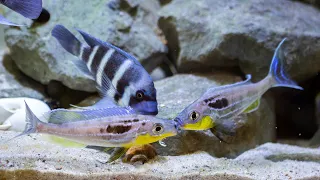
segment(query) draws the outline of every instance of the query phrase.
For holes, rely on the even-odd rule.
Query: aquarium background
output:
[[[114,178],[125,179],[129,177],[136,179],[177,179],[184,178],[203,179],[207,178],[254,179],[297,179],[320,178],[320,135],[316,140],[316,144],[310,145],[310,141],[319,129],[320,121],[320,74],[320,3],[315,0],[298,1],[292,0],[232,0],[228,1],[210,0],[79,0],[75,1],[59,0],[43,0],[43,12],[37,20],[30,20],[2,6],[0,12],[12,21],[27,26],[21,27],[0,26],[0,98],[28,97],[44,101],[51,109],[60,108],[72,108],[70,104],[85,106],[93,105],[100,98],[94,82],[85,76],[71,61],[77,58],[65,51],[51,35],[52,28],[58,24],[64,25],[83,41],[76,28],[80,29],[104,41],[110,42],[135,56],[155,81],[159,112],[158,117],[172,119],[210,87],[234,83],[245,80],[245,75],[252,74],[252,82],[258,82],[267,75],[274,51],[280,41],[286,37],[287,41],[284,46],[287,70],[291,78],[304,88],[303,91],[287,88],[272,88],[263,95],[259,109],[251,113],[237,124],[235,137],[226,137],[229,143],[223,143],[209,131],[183,131],[176,136],[165,139],[166,148],[156,143],[152,144],[159,156],[155,158],[144,156],[143,161],[151,160],[147,163],[139,166],[119,161],[112,164],[103,163],[109,155],[94,149],[79,149],[63,148],[39,139],[35,136],[22,138],[8,145],[0,145],[0,179],[41,178],[85,179]],[[1,141],[14,136],[18,132],[10,130],[0,131]],[[149,150],[133,152],[139,159],[149,151]]]

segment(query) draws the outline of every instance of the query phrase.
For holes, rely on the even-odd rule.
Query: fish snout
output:
[[[176,125],[174,125],[176,129],[180,132],[181,130],[182,125],[183,127],[183,121],[178,117],[177,116],[174,120],[174,124]]]

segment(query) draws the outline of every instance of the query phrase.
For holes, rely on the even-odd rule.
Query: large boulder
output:
[[[10,53],[3,40],[3,26],[0,26],[0,82],[0,98],[21,97],[29,97],[39,99],[44,99],[44,87],[40,84],[36,82],[22,73],[17,67],[9,55]]]
[[[212,0],[200,0],[194,1],[174,0],[162,8],[159,13],[161,16],[158,23],[165,35],[168,42],[170,57],[175,61],[180,72],[199,71],[211,70],[215,68],[239,66],[244,73],[253,74],[253,79],[260,79],[266,76],[274,51],[279,42],[286,36],[288,41],[284,45],[286,62],[290,71],[292,78],[300,81],[316,75],[320,68],[320,13],[319,9],[300,2],[271,0],[267,1],[261,0],[252,0],[242,1],[232,0],[228,1]]]
[[[112,163],[103,163],[108,158],[108,154],[93,149],[65,148],[48,143],[42,140],[40,135],[32,135],[32,137],[26,136],[20,137],[10,142],[0,146],[0,179],[23,179],[27,180],[38,179],[47,179],[51,180],[60,179],[70,180],[75,179],[88,179],[92,180],[105,179],[144,179],[142,180],[154,179],[241,179],[245,180],[250,179],[319,179],[320,175],[319,157],[320,153],[318,149],[303,148],[295,146],[268,143],[246,152],[235,159],[219,158],[213,157],[206,153],[201,151],[193,154],[178,156],[158,156],[154,160],[143,165],[135,164],[137,165],[126,164],[118,160]],[[7,132],[3,132],[0,137],[1,142],[14,137],[18,133]]]
[[[194,152],[200,150],[208,152],[212,155],[220,157],[221,156],[234,157],[243,152],[260,144],[267,142],[271,142],[275,140],[275,116],[273,100],[269,95],[264,95],[262,99],[261,104],[258,110],[252,113],[248,114],[247,118],[237,124],[237,131],[235,136],[230,139],[230,143],[228,144],[221,142],[209,131],[184,131],[174,137],[171,137],[163,141],[167,144],[167,147],[163,147],[156,143],[155,144],[159,154],[166,155],[177,155]],[[207,88],[241,81],[241,78],[237,76],[219,73],[220,74],[192,75],[182,74],[171,77],[155,82],[155,86],[157,89],[157,93],[159,109],[158,117],[173,119],[187,106],[202,95],[207,89]]]
[[[59,4],[55,1],[43,1],[43,7],[49,12],[50,16],[49,21],[43,24],[37,23],[22,17],[18,14],[9,10],[6,17],[16,23],[27,24],[27,26],[18,28],[14,27],[6,27],[5,32],[5,40],[11,52],[11,56],[21,71],[43,84],[48,84],[53,80],[60,81],[69,88],[91,92],[96,91],[94,82],[85,77],[83,73],[75,67],[71,61],[77,58],[66,52],[57,41],[56,39],[51,36],[51,31],[56,24],[60,24],[64,25],[74,33],[78,38],[82,39],[75,29],[78,28],[102,40],[107,41],[120,47],[134,55],[140,61],[144,64],[144,61],[152,61],[153,57],[163,56],[167,51],[166,47],[154,31],[154,28],[145,23],[143,18],[146,11],[136,7],[134,10],[123,9],[121,2],[119,6],[112,0],[104,0],[94,1],[81,0],[77,1],[59,1]],[[155,65],[160,62],[154,62]]]

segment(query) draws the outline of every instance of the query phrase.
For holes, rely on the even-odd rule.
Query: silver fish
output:
[[[283,39],[279,44],[275,51],[268,75],[262,80],[256,83],[251,83],[251,75],[246,75],[247,79],[245,81],[208,89],[202,96],[187,107],[175,118],[176,123],[183,129],[188,130],[198,130],[215,129],[220,132],[227,132],[235,126],[234,121],[235,118],[241,118],[241,116],[254,111],[258,109],[261,97],[267,90],[273,87],[287,87],[302,90],[303,88],[299,86],[293,81],[289,79],[284,67],[284,57],[280,46],[284,43],[285,39]]]
[[[57,39],[63,48],[81,60],[74,61],[78,68],[91,77],[96,81],[98,89],[102,95],[111,97],[117,103],[124,106],[131,106],[136,111],[142,114],[149,115],[156,115],[158,112],[156,94],[156,90],[154,86],[153,80],[136,58],[119,48],[95,38],[79,29],[78,31],[89,46],[82,44],[71,32],[61,25],[56,25],[52,31],[52,35]]]
[[[32,19],[36,19],[40,16],[42,9],[42,0],[0,0],[0,3],[14,11],[22,15],[27,18]],[[23,26],[11,22],[2,16],[0,14],[0,24],[15,26]]]
[[[112,147],[122,147],[121,151],[116,152],[111,159],[114,160],[124,153],[129,148],[133,146],[147,144],[156,142],[167,137],[173,136],[177,134],[177,129],[176,125],[173,121],[161,119],[154,116],[137,114],[129,107],[112,107],[108,108],[84,110],[82,109],[69,110],[63,109],[58,109],[50,111],[43,116],[39,118],[35,116],[26,103],[26,126],[24,132],[13,138],[33,133],[37,133],[53,135],[67,140],[85,145],[93,146]],[[48,119],[48,124],[40,120],[44,118]]]

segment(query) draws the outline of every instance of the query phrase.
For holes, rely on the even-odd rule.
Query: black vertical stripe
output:
[[[108,78],[112,81],[116,73],[119,69],[119,68],[127,58],[121,54],[119,52],[115,51],[110,58],[106,65],[106,67],[104,67],[104,72]]]
[[[93,58],[91,66],[91,72],[96,76],[98,68],[102,60],[102,59],[107,52],[109,48],[100,46],[99,47],[96,52],[96,53]]]
[[[114,97],[116,101],[119,101],[123,96],[123,94],[125,90],[129,85],[129,83],[134,83],[138,82],[141,77],[141,70],[140,72],[137,68],[136,70],[136,66],[132,66],[125,71],[123,75],[118,82],[116,88],[119,93],[119,95],[117,95]]]
[[[87,47],[86,46],[83,50],[82,56],[81,59],[86,63],[87,63],[92,50],[91,48]],[[80,53],[79,54],[80,56]]]

